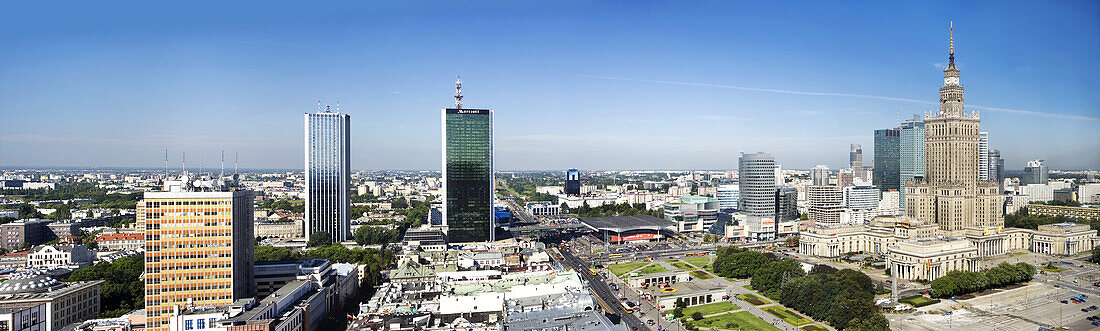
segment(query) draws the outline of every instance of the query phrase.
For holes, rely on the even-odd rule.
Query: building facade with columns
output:
[[[940,89],[940,110],[924,118],[924,176],[908,180],[904,185],[904,217],[880,216],[865,224],[843,225],[815,224],[800,234],[800,253],[823,257],[836,257],[848,252],[862,252],[886,255],[888,269],[902,279],[930,281],[953,270],[976,270],[975,261],[987,257],[1002,255],[1014,250],[1024,250],[1053,255],[1070,255],[1090,250],[1100,241],[1095,230],[1090,230],[1088,226],[1066,223],[1040,226],[1037,230],[1004,228],[1004,206],[1006,199],[995,180],[979,180],[979,116],[977,112],[963,113],[963,88],[959,82],[959,71],[954,65],[953,31],[949,61],[944,73],[944,84]]]

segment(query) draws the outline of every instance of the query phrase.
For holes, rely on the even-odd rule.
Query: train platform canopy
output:
[[[674,222],[648,215],[637,215],[633,216],[588,217],[579,217],[580,221],[587,227],[595,231],[600,231],[625,232],[637,230],[649,230],[658,231],[675,226]]]

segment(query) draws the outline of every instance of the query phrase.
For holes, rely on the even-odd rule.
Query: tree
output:
[[[704,317],[701,312],[697,311],[695,312],[693,312],[691,316],[693,320],[694,320],[698,321],[703,319]]]
[[[1094,263],[1100,263],[1100,246],[1096,246],[1092,249],[1091,254],[1091,256],[1090,261]]]
[[[308,240],[307,245],[309,247],[313,247],[326,246],[332,244],[333,240],[331,234],[324,231],[319,231],[311,234]]]
[[[676,307],[673,311],[673,315],[675,318],[679,318],[683,317],[683,307]]]
[[[677,298],[674,304],[675,307],[680,308],[686,308],[688,303],[681,298]]]
[[[801,277],[805,275],[798,260],[790,259],[785,259],[768,262],[764,267],[755,270],[752,276],[750,283],[753,289],[758,291],[763,294],[774,299],[779,295],[783,283],[791,279]]]
[[[399,238],[399,232],[395,229],[388,229],[380,227],[361,225],[353,234],[356,242],[360,245],[372,245],[396,242]]]
[[[121,258],[110,263],[106,262],[100,262],[92,266],[78,269],[71,274],[67,281],[84,281],[103,280],[100,291],[102,309],[98,318],[116,318],[129,311],[144,308],[144,281],[141,276],[144,271],[144,254],[131,257]]]
[[[266,245],[256,245],[254,253],[254,261],[261,261],[269,262],[278,261],[286,261],[299,259],[303,258],[301,254],[296,252],[291,248],[283,247],[277,247]]]
[[[868,317],[855,319],[848,323],[848,327],[844,330],[855,331],[883,331],[890,330],[889,325],[889,321],[881,314],[874,314]]]

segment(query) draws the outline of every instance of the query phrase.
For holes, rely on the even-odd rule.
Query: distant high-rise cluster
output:
[[[865,171],[863,161],[862,149],[860,144],[851,144],[850,147],[849,159],[850,161],[850,167],[853,173],[854,178],[862,180],[867,180],[864,173]]]
[[[823,186],[829,184],[829,180],[830,174],[829,169],[827,165],[816,165],[811,171],[811,181],[813,186]]]

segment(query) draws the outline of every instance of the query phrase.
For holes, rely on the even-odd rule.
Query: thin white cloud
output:
[[[707,87],[751,91],[798,95],[847,97],[893,101],[931,105],[935,105],[939,103],[935,102],[916,99],[849,93],[823,92],[762,88],[705,83],[625,78],[609,76],[579,74],[577,76],[590,78],[662,84],[673,85]],[[976,105],[969,105],[970,108],[1038,116],[1095,121],[1099,118],[1081,115],[1063,114],[995,107],[988,107]]]
[[[697,115],[693,118],[704,120],[709,120],[722,121],[729,120],[748,121],[748,119],[738,117],[729,115]]]

